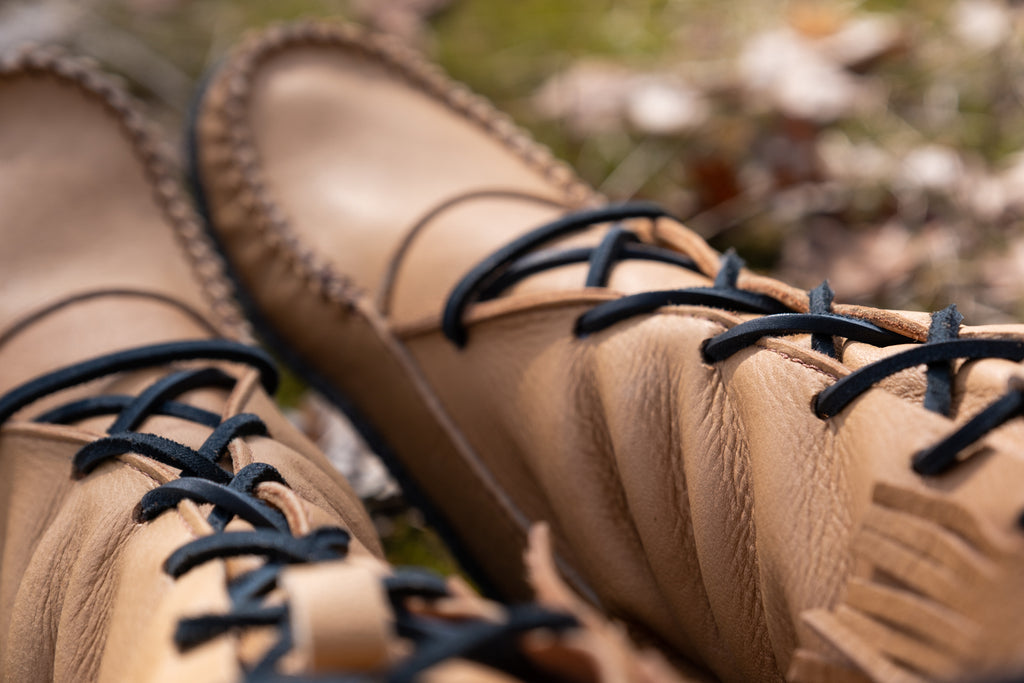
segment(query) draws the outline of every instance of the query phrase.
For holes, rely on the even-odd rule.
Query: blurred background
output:
[[[0,50],[28,41],[62,43],[122,74],[176,141],[196,78],[246,32],[280,20],[326,16],[347,18],[399,36],[440,62],[454,76],[490,98],[576,168],[584,178],[614,199],[637,197],[661,201],[720,249],[734,245],[751,267],[809,289],[828,277],[840,300],[896,308],[935,310],[955,301],[971,325],[1024,319],[1024,4],[1008,0],[316,0],[0,0]],[[449,567],[441,547],[342,421],[294,381],[282,397],[302,425],[330,452],[374,508],[393,561]]]

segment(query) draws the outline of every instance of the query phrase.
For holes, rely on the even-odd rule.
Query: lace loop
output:
[[[220,615],[206,615],[181,619],[176,627],[174,637],[175,643],[181,650],[186,651],[235,629],[248,627],[280,625],[288,618],[288,608],[283,604],[273,606],[244,606],[232,610],[230,614]]]
[[[478,263],[456,286],[448,298],[442,317],[442,332],[459,348],[466,344],[466,333],[462,320],[465,309],[474,298],[479,301],[491,299],[527,276],[552,268],[585,261],[589,263],[585,287],[601,287],[606,286],[613,264],[624,259],[640,259],[672,264],[700,273],[692,259],[671,250],[640,243],[636,234],[619,225],[613,225],[596,247],[558,250],[550,252],[529,253],[534,249],[551,240],[598,224],[638,218],[654,219],[672,217],[663,209],[647,202],[632,202],[575,212],[523,235]],[[597,332],[627,318],[648,313],[664,306],[681,305],[707,306],[740,312],[761,313],[778,313],[792,311],[789,307],[770,296],[737,288],[737,281],[744,262],[733,249],[724,253],[713,286],[639,293],[597,305],[577,319],[573,334],[581,337]]]
[[[1013,418],[1024,414],[1024,392],[1020,389],[1011,389],[951,434],[932,446],[916,454],[913,459],[913,469],[920,475],[937,475],[947,471],[960,462],[960,454],[986,434]]]
[[[815,413],[822,418],[828,418],[835,415],[877,382],[900,371],[920,365],[959,359],[999,358],[1018,362],[1024,359],[1024,341],[997,339],[958,339],[949,341],[924,344],[887,357],[861,368],[842,378],[818,394],[815,403]]]
[[[766,336],[781,336],[806,333],[825,335],[835,335],[881,347],[914,342],[913,340],[860,319],[829,313],[779,313],[743,322],[705,341],[702,350],[705,360],[710,363],[722,361]]]
[[[264,389],[270,394],[275,393],[278,380],[274,363],[268,354],[257,348],[224,340],[197,340],[165,343],[126,350],[92,359],[49,374],[24,384],[9,392],[0,399],[0,423],[4,422],[20,409],[50,394],[115,373],[162,366],[175,361],[200,360],[216,360],[242,363],[258,369]]]
[[[322,527],[303,537],[286,536],[273,530],[260,529],[253,531],[226,532],[198,538],[180,547],[166,559],[164,567],[169,575],[178,578],[197,566],[211,560],[241,555],[255,555],[265,557],[273,561],[288,563],[304,563],[343,558],[347,552],[350,539],[349,533],[343,529],[332,527]]]
[[[627,243],[639,241],[637,235],[619,225],[614,225],[607,233],[590,255],[588,272],[584,287],[604,287],[607,283],[613,263],[619,258],[624,247]]]
[[[183,475],[200,477],[221,483],[230,482],[231,475],[215,463],[187,446],[163,437],[146,433],[127,432],[98,439],[81,448],[75,455],[72,461],[73,476],[80,478],[88,474],[104,461],[124,454],[133,453],[144,456],[181,470]]]
[[[216,462],[225,453],[230,442],[236,438],[259,436],[267,436],[266,426],[257,415],[249,413],[241,413],[227,419],[218,425],[202,445],[198,452],[212,462]]]
[[[595,209],[575,212],[540,227],[521,236],[487,257],[468,272],[456,285],[449,296],[442,317],[442,329],[447,338],[459,348],[464,346],[467,339],[462,320],[464,312],[472,299],[496,273],[537,247],[554,239],[580,231],[597,224],[636,218],[654,219],[670,215],[658,205],[645,202],[631,202],[622,204],[614,204]]]
[[[666,306],[692,305],[697,306],[709,306],[738,312],[761,313],[779,313],[791,310],[776,300],[765,295],[738,289],[691,288],[685,289],[644,292],[625,296],[595,306],[577,319],[573,333],[578,337],[583,337],[600,331],[628,318],[652,312]]]
[[[124,408],[107,430],[109,434],[131,431],[135,430],[145,418],[152,414],[156,406],[163,404],[167,401],[189,391],[200,388],[217,388],[230,389],[235,385],[236,379],[217,368],[203,368],[196,370],[186,370],[170,374],[156,382],[139,394],[137,398]]]
[[[745,266],[745,262],[738,255],[734,248],[729,248],[722,256],[720,260],[720,267],[714,279],[714,288],[721,290],[733,290],[737,289],[738,278],[741,271]]]
[[[251,496],[225,485],[194,477],[184,477],[166,483],[144,495],[140,502],[138,518],[142,521],[150,521],[164,511],[174,508],[183,500],[191,500],[198,503],[212,503],[219,510],[244,519],[255,527],[268,527],[283,532],[289,531],[287,521],[281,513]],[[219,531],[224,529],[218,517],[218,524],[213,526]]]
[[[821,315],[831,313],[834,293],[827,279],[816,288],[809,292],[809,302],[808,313]],[[812,350],[837,359],[838,355],[834,344],[834,332],[819,332],[812,334],[811,342]]]
[[[42,414],[33,419],[34,423],[68,424],[93,417],[117,414],[128,407],[136,398],[124,395],[103,395],[79,400],[57,407]],[[194,422],[214,429],[220,422],[220,415],[186,404],[174,401],[168,401],[151,407],[151,415],[159,415],[173,417]]]
[[[507,618],[499,623],[480,622],[471,629],[462,629],[433,638],[428,637],[420,642],[416,652],[395,669],[389,677],[389,683],[413,683],[423,671],[445,660],[456,657],[488,664],[524,680],[537,681],[551,680],[524,657],[516,645],[513,636],[537,629],[546,629],[557,633],[579,626],[578,621],[572,616],[547,610],[533,605],[508,607]]]
[[[485,301],[495,298],[528,276],[557,267],[579,263],[588,263],[594,268],[593,258],[596,247],[580,247],[567,249],[553,249],[528,254],[510,264],[479,290],[478,301]],[[700,272],[693,260],[679,253],[662,248],[638,242],[627,242],[618,250],[617,261],[639,260],[663,263],[680,267],[695,272]]]
[[[433,599],[444,597],[449,594],[447,586],[444,580],[432,572],[416,568],[407,568],[399,568],[394,574],[385,578],[384,583],[386,590],[393,601],[397,602],[409,597],[422,597]]]
[[[952,366],[950,361],[936,361],[928,364],[926,374],[926,392],[923,405],[926,409],[946,416],[950,414],[952,399]],[[959,327],[963,320],[963,316],[957,311],[955,303],[946,308],[933,314],[928,337],[928,343],[936,343],[957,339],[959,334]]]

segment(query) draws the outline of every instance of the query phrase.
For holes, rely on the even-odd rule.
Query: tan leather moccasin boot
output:
[[[456,580],[448,584],[422,572],[388,568],[368,516],[348,485],[319,451],[283,418],[269,397],[277,378],[269,356],[239,341],[247,334],[229,298],[230,287],[152,137],[122,90],[86,65],[50,51],[24,52],[0,64],[0,279],[0,680],[9,681],[413,681],[680,681],[660,656],[636,652],[622,632],[576,598],[557,578],[543,527],[536,528],[527,566],[542,606],[503,607],[483,601]]]
[[[346,27],[305,24],[272,30],[240,46],[213,75],[196,109],[192,134],[195,184],[211,227],[263,332],[307,377],[342,406],[445,522],[482,573],[507,594],[528,593],[513,563],[534,520],[550,522],[562,573],[581,594],[729,681],[921,681],[1018,671],[1024,666],[1024,528],[1024,420],[1012,420],[1023,404],[1024,327],[963,327],[954,308],[932,316],[835,304],[827,285],[809,293],[745,271],[735,254],[720,255],[658,208],[645,204],[607,205],[488,105],[401,48]]]

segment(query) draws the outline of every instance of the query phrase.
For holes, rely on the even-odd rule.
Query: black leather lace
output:
[[[222,420],[220,415],[177,401],[182,394],[200,388],[233,389],[237,379],[215,367],[171,371],[136,396],[104,395],[70,402],[34,417],[34,422],[65,424],[97,416],[116,416],[104,436],[82,447],[72,459],[73,477],[83,477],[108,460],[129,453],[145,456],[180,470],[180,477],[145,493],[135,511],[138,522],[148,522],[185,500],[214,505],[207,519],[214,532],[178,547],[164,562],[164,571],[175,579],[208,561],[241,556],[260,556],[266,561],[259,567],[235,577],[227,587],[231,607],[226,613],[201,615],[180,620],[173,637],[180,650],[188,650],[228,632],[258,626],[276,626],[281,637],[258,664],[246,673],[249,680],[302,680],[280,675],[274,666],[293,646],[287,605],[264,603],[286,566],[345,558],[349,547],[350,533],[339,527],[322,527],[300,537],[294,536],[283,513],[254,494],[261,482],[287,483],[279,471],[267,463],[255,462],[232,474],[220,464],[231,441],[238,438],[271,437],[260,417],[245,412]],[[577,625],[573,618],[537,608],[511,610],[508,621],[497,624],[470,620],[451,625],[406,611],[403,602],[409,596],[434,599],[448,595],[443,580],[421,571],[400,570],[383,581],[395,609],[398,634],[416,641],[416,652],[381,680],[412,681],[424,670],[444,658],[458,656],[508,670],[538,674],[531,679],[544,680],[518,650],[516,635],[535,628],[562,630]],[[258,369],[263,388],[271,395],[277,387],[277,373],[272,359],[259,349],[229,341],[205,340],[166,343],[115,353],[66,367],[21,385],[0,398],[0,424],[42,397],[116,373],[158,367],[177,361],[228,361]],[[196,422],[213,430],[197,450],[158,435],[135,431],[148,417],[158,415]],[[225,531],[227,523],[236,518],[250,523],[252,531]]]
[[[761,315],[704,341],[701,357],[709,364],[720,362],[768,337],[810,333],[812,350],[837,359],[836,338],[878,346],[913,345],[906,349],[849,373],[821,392],[814,401],[814,412],[822,419],[832,418],[874,385],[900,371],[922,365],[927,366],[924,408],[949,417],[953,398],[953,362],[997,357],[1017,362],[1024,360],[1024,339],[958,338],[962,317],[953,305],[933,315],[928,337],[924,343],[858,318],[832,313],[833,292],[826,282],[809,293],[809,311],[796,312],[769,296],[737,288],[737,277],[744,263],[731,250],[724,254],[712,287],[641,292],[596,305],[577,319],[573,331],[577,337],[585,337],[632,317],[647,314],[667,305],[696,305]],[[654,204],[635,202],[573,213],[529,232],[482,261],[460,281],[449,296],[442,318],[442,331],[459,348],[469,341],[462,317],[471,302],[492,299],[523,278],[548,269],[586,261],[590,263],[585,287],[604,287],[614,263],[627,259],[647,259],[697,270],[692,260],[674,251],[638,242],[638,236],[615,224],[597,247],[534,252],[533,250],[554,239],[600,224],[635,219],[673,218]],[[913,456],[912,467],[921,475],[939,475],[974,454],[971,447],[992,430],[1015,417],[1024,416],[1024,383],[1011,386],[1008,392],[939,443]]]
[[[613,227],[596,248],[530,253],[545,244],[603,223],[634,219],[671,218],[670,214],[656,204],[644,202],[629,202],[576,212],[532,230],[485,258],[459,281],[449,296],[442,317],[442,331],[455,345],[461,347],[468,343],[463,319],[465,311],[471,303],[496,297],[515,283],[531,274],[570,263],[589,262],[585,287],[604,286],[615,262],[632,259],[657,261],[698,271],[692,260],[673,251],[656,246],[640,244],[635,234],[619,226]],[[649,312],[666,305],[708,305],[735,311],[765,313],[790,310],[772,297],[736,288],[736,279],[743,264],[733,251],[723,256],[723,264],[712,288],[692,288],[640,293],[595,306],[577,321],[575,332],[579,336],[596,332],[627,318]]]

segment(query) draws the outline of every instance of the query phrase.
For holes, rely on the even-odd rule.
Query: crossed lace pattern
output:
[[[809,310],[802,313],[767,295],[742,289],[736,283],[744,263],[732,249],[724,253],[712,286],[641,292],[594,305],[577,319],[572,334],[582,339],[622,321],[674,305],[705,306],[743,313],[761,314],[706,340],[700,350],[704,363],[718,363],[768,337],[810,333],[812,350],[839,359],[834,337],[879,346],[914,345],[852,372],[817,394],[812,409],[821,420],[834,417],[875,384],[898,372],[921,365],[927,366],[924,408],[948,417],[953,400],[953,361],[997,358],[1018,362],[1024,360],[1024,339],[958,338],[962,317],[954,305],[933,314],[927,340],[923,343],[860,318],[832,312],[833,293],[827,281],[809,293]],[[447,299],[442,316],[442,332],[457,347],[462,348],[469,342],[464,316],[472,303],[493,299],[532,274],[574,263],[588,263],[585,287],[604,287],[615,264],[625,260],[644,260],[671,264],[702,274],[692,259],[678,252],[641,241],[640,237],[619,223],[630,219],[677,219],[655,203],[629,202],[571,213],[528,232],[483,259],[458,282]],[[987,434],[1012,418],[1024,415],[1024,384],[1012,384],[1004,394],[948,436],[913,456],[912,467],[920,475],[940,475],[977,453],[972,446]],[[540,249],[551,242],[603,223],[613,224],[595,247]],[[1017,521],[1024,527],[1024,513]]]
[[[233,389],[238,379],[214,366],[171,371],[137,395],[98,395],[64,404],[32,418],[37,423],[68,424],[97,416],[116,416],[104,436],[82,447],[72,459],[72,477],[83,478],[107,461],[132,452],[180,470],[180,476],[145,493],[136,508],[136,520],[145,524],[185,500],[214,506],[207,519],[214,532],[180,546],[164,561],[163,570],[174,579],[209,561],[240,556],[264,557],[263,564],[230,580],[227,589],[231,606],[229,612],[181,618],[173,636],[178,649],[186,651],[229,632],[259,626],[276,626],[280,638],[246,675],[249,681],[302,681],[302,677],[280,675],[276,665],[294,646],[287,604],[266,604],[265,598],[275,589],[281,572],[290,565],[342,559],[347,555],[351,534],[339,527],[320,527],[301,537],[294,536],[283,513],[256,495],[256,488],[265,481],[288,485],[281,473],[268,463],[254,462],[232,473],[219,464],[233,439],[271,436],[259,416],[245,412],[227,418],[178,400],[185,393],[202,388]],[[538,681],[545,678],[519,650],[517,636],[538,628],[558,632],[577,626],[575,618],[531,605],[510,607],[501,623],[474,619],[451,623],[408,611],[404,603],[413,596],[432,601],[449,595],[445,581],[424,570],[403,569],[383,578],[383,587],[395,612],[395,634],[416,643],[415,651],[392,670],[378,675],[315,678],[325,680],[409,682],[433,665],[452,657],[462,657]],[[0,398],[0,425],[42,397],[106,376],[184,361],[217,361],[241,364],[257,369],[263,388],[272,396],[279,381],[273,360],[260,349],[225,340],[199,340],[150,345],[102,356],[52,372],[21,385]],[[135,431],[150,416],[170,416],[209,427],[212,432],[197,450],[155,434]],[[252,531],[225,530],[229,522],[237,518],[250,523]]]

